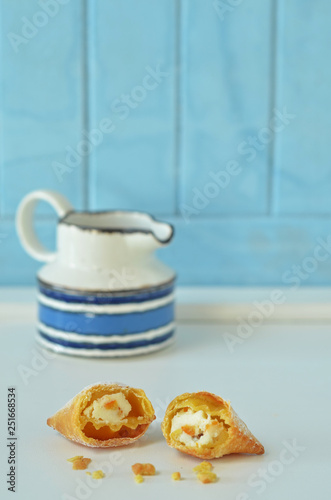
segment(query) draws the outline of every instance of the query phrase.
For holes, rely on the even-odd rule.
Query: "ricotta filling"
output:
[[[195,412],[190,409],[186,411],[182,411],[176,414],[172,419],[171,434],[175,433],[176,439],[188,447],[196,447],[202,445],[209,445],[219,436],[222,430],[223,426],[222,424],[201,410]]]
[[[90,420],[98,424],[114,425],[127,422],[126,418],[132,408],[129,402],[121,392],[109,395],[105,395],[100,398],[95,400],[84,410],[83,414]]]

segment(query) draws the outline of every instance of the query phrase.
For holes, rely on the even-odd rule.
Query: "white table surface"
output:
[[[330,324],[263,324],[230,354],[223,333],[236,333],[236,325],[193,323],[179,323],[175,345],[155,354],[128,359],[90,360],[54,355],[49,360],[34,342],[34,327],[32,315],[22,316],[17,304],[17,316],[0,317],[1,363],[0,425],[1,433],[0,498],[61,500],[129,498],[154,499],[182,498],[199,499],[206,494],[210,499],[243,500],[262,498],[269,499],[330,500],[331,440],[330,422],[331,408],[331,339]],[[213,392],[231,401],[235,410],[265,447],[266,453],[261,456],[233,455],[212,461],[220,480],[216,484],[202,485],[196,479],[191,469],[201,461],[168,448],[159,427],[167,404],[178,394],[200,390]],[[46,425],[45,420],[85,386],[98,381],[119,381],[144,389],[154,406],[157,417],[147,434],[136,445],[110,450],[91,449],[70,442]],[[18,422],[17,461],[17,493],[7,492],[6,406],[7,386],[16,386]],[[90,483],[84,471],[73,471],[66,459],[80,454],[92,458],[90,470],[102,469],[107,473],[104,479]],[[131,465],[136,462],[152,462],[159,473],[139,485],[134,482]],[[173,482],[170,476],[173,471],[180,471],[184,480]],[[286,450],[294,441],[300,448],[294,455]],[[32,373],[24,379],[22,372],[28,367]],[[36,360],[37,351],[43,356]]]

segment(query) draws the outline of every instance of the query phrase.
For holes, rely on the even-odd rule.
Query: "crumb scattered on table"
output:
[[[82,456],[76,456],[66,460],[72,463],[72,469],[75,470],[85,470],[88,466],[91,461],[91,459],[89,458],[85,458]]]
[[[139,475],[146,476],[155,475],[155,466],[149,463],[141,464],[142,463],[137,463],[133,465],[132,466],[132,470],[135,475]]]
[[[204,461],[200,463],[200,464],[193,468],[193,470],[195,473],[199,473],[208,472],[212,471],[213,467],[211,463],[206,461]]]
[[[210,462],[204,461],[200,463],[200,464],[193,468],[193,470],[197,475],[198,480],[202,483],[205,484],[212,483],[217,481],[218,477],[215,473],[211,472],[213,468],[213,466]]]
[[[73,462],[79,459],[81,459],[84,457],[82,456],[77,456],[67,459],[68,462]]]
[[[181,479],[181,475],[180,472],[176,472],[172,473],[172,476],[171,476],[174,481],[179,481]]]
[[[104,472],[101,470],[97,470],[92,473],[92,478],[95,479],[100,479],[104,477]]]
[[[199,480],[201,483],[206,484],[216,482],[217,478],[217,476],[215,473],[211,472],[201,472],[197,474],[198,481]]]
[[[141,474],[137,474],[134,476],[135,482],[139,484],[143,482],[144,480],[143,476]]]

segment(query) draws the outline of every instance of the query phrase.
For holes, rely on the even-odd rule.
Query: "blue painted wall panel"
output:
[[[276,286],[287,287],[297,285],[301,286],[314,285],[327,285],[331,283],[331,226],[328,218],[310,217],[239,217],[233,217],[197,219],[188,224],[179,219],[173,221],[176,228],[176,237],[172,246],[160,253],[170,265],[175,266],[179,274],[179,283],[187,285],[258,286]]]
[[[81,138],[83,109],[82,86],[82,27],[82,2],[72,2],[62,5],[55,3],[55,7],[47,13],[37,1],[25,0],[16,1],[4,0],[0,7],[1,59],[1,82],[0,93],[1,115],[1,154],[2,174],[0,190],[1,210],[4,215],[14,214],[21,198],[28,192],[37,188],[46,188],[60,190],[71,198],[72,202],[81,207],[83,198],[83,160],[68,173],[65,157],[67,147],[75,148]],[[61,176],[62,168],[54,167],[52,162],[58,162],[65,165],[66,172]]]
[[[330,57],[331,35],[330,23],[331,15],[331,2],[327,0],[279,0],[277,76],[277,101],[279,107],[286,107],[290,114],[295,115],[284,130],[277,135],[275,154],[275,199],[274,208],[276,213],[285,214],[331,214],[331,164],[330,149],[331,121],[330,117],[331,107],[331,72]]]
[[[254,0],[238,2],[218,0],[71,0],[66,3],[51,2],[57,12],[44,15],[40,0],[3,0],[0,5],[0,285],[33,284],[39,264],[26,255],[19,244],[14,225],[14,215],[18,203],[25,193],[38,188],[52,188],[65,194],[76,208],[121,208],[147,210],[175,224],[176,234],[173,244],[160,252],[160,257],[177,270],[181,285],[331,285],[331,213],[330,209],[331,167],[328,153],[331,124],[331,72],[329,62],[331,4],[326,0]],[[52,248],[55,244],[54,218],[43,204],[38,212],[36,226],[44,242]],[[68,169],[59,181],[52,167],[54,161]],[[24,30],[26,41],[7,35],[13,33],[21,35]],[[215,188],[213,173],[222,185]],[[28,22],[43,24],[36,30]]]
[[[182,107],[181,134],[183,145],[181,171],[181,211],[185,211],[187,206],[194,209],[203,206],[203,201],[195,201],[197,192],[206,194],[210,201],[203,210],[206,214],[266,213],[267,208],[269,144],[269,137],[266,143],[257,138],[261,129],[268,126],[270,118],[270,73],[272,65],[271,37],[272,21],[272,0],[259,0],[241,3],[227,11],[224,7],[228,2],[212,2],[183,0],[181,42],[182,81],[181,90]],[[210,184],[213,180],[211,172],[218,173],[226,170],[229,160],[238,162],[240,175],[229,176],[225,173],[219,175],[221,189],[218,193]],[[257,146],[248,143],[257,140]]]
[[[90,188],[91,207],[98,210],[107,207],[145,210],[157,213],[173,212],[175,207],[174,123],[175,119],[174,81],[175,77],[175,39],[176,21],[174,0],[142,0],[138,3],[134,0],[101,0],[97,2],[90,0],[89,5],[90,89],[90,128],[98,128],[101,119],[112,120],[109,133],[104,134],[100,144],[95,147],[91,155]]]
[[[13,221],[0,221],[0,285],[36,285],[36,272],[43,264],[34,260],[24,251],[19,242],[14,223]],[[54,222],[46,221],[38,221],[36,225],[36,232],[45,246],[51,250],[56,248]]]

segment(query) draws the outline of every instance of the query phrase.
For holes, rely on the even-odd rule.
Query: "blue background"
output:
[[[300,284],[330,285],[331,281],[331,258],[312,263],[318,239],[331,235],[331,176],[330,143],[331,129],[330,0],[60,0],[1,0],[0,7],[1,53],[0,66],[1,81],[0,94],[0,285],[32,284],[39,265],[23,252],[15,232],[15,213],[19,202],[26,193],[39,188],[55,189],[66,195],[77,209],[137,209],[147,211],[174,224],[176,228],[175,241],[159,255],[178,271],[180,285],[262,285],[285,284],[293,266],[311,266]],[[38,210],[36,226],[44,242],[54,247],[55,215],[43,203]],[[94,132],[100,143],[90,147],[89,155],[72,153],[106,119],[112,121],[110,133]],[[218,187],[211,178],[217,174],[223,183]],[[161,74],[153,78],[148,77],[159,68]],[[223,172],[233,167],[232,175]]]

